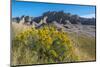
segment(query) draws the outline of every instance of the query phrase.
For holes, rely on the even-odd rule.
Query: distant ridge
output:
[[[96,25],[96,20],[95,22],[96,18],[84,18],[77,15],[73,15],[69,13],[65,13],[62,11],[57,11],[59,12],[55,11],[51,11],[53,12],[48,11],[48,12],[43,13],[42,16],[36,17],[24,16],[24,15],[20,17],[11,18],[13,19],[11,20],[18,23],[22,22],[22,19],[24,23],[26,23],[31,24],[36,23],[40,24],[41,22],[46,23],[51,23],[55,21],[60,24],[68,24],[66,23],[76,24],[89,25]],[[66,22],[67,21],[69,22]]]

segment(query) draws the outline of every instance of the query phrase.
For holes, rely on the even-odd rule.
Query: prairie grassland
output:
[[[79,34],[73,33],[64,32],[60,31],[60,32],[55,29],[56,28],[49,27],[45,27],[40,29],[36,29],[32,28],[32,26],[23,25],[23,24],[12,23],[12,37],[13,35],[12,42],[12,53],[11,51],[12,59],[12,65],[35,64],[53,63],[68,62],[86,61],[90,61],[95,60],[95,38],[93,37],[88,37],[87,35],[83,34],[77,35]]]
[[[96,42],[95,37],[91,37],[86,35],[87,34],[78,33],[80,34],[74,33],[70,33],[69,35],[71,39],[74,43],[74,47],[76,48],[76,54],[79,56],[80,60],[78,61],[92,61],[96,60]]]
[[[12,35],[13,38],[13,34],[15,36],[22,31],[26,30],[31,28],[31,26],[28,26],[23,24],[19,24],[15,22],[12,22],[11,28],[12,26],[12,33],[11,31]]]

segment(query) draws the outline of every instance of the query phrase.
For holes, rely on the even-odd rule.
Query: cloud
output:
[[[89,14],[85,15],[81,16],[81,17],[90,18],[95,18],[95,14]]]

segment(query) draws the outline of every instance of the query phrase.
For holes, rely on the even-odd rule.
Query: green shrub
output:
[[[13,42],[12,45],[12,63],[16,65],[17,63],[17,65],[20,64],[34,64],[49,63],[53,63],[66,62],[70,62],[77,61],[78,59],[78,58],[74,52],[74,48],[70,39],[67,34],[68,33],[62,32],[64,31],[59,31],[54,27],[49,26],[45,26],[39,29],[32,28],[22,32],[16,36],[15,37],[12,42]]]

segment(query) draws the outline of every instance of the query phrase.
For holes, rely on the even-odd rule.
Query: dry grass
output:
[[[95,41],[95,37],[90,37],[85,34],[79,33],[81,34],[73,33],[74,32],[68,34],[70,38],[73,43],[73,47],[76,49],[74,49],[75,55],[76,53],[79,58],[80,59],[76,61],[91,61],[96,60],[95,57],[96,53],[95,52],[96,48],[95,50],[96,46],[95,48],[96,44]],[[27,48],[24,52],[23,50],[23,47],[19,47],[21,48],[17,48],[18,50],[16,53],[16,50],[13,54],[12,52],[12,56],[15,56],[13,58],[14,62],[13,60],[12,64],[17,64],[15,63],[20,64],[18,63],[23,64],[21,63],[28,64],[26,63],[34,64],[32,63],[37,64],[39,63],[36,63],[37,61],[36,62],[37,58],[36,53],[31,51],[28,49]],[[27,29],[30,29],[32,27],[30,26],[24,25],[22,24],[12,23],[12,40],[13,38],[13,37],[17,35],[19,33]],[[23,58],[23,60],[21,60],[26,62],[19,62],[19,63],[15,61],[18,61],[22,59]],[[25,59],[24,57],[31,57],[27,59],[28,58]],[[15,49],[16,49],[16,48],[15,47],[12,51]],[[24,55],[26,54],[29,56]],[[22,55],[23,56],[20,55],[21,53]],[[20,57],[19,59],[17,58]],[[19,56],[18,54],[19,52]],[[31,59],[32,58],[34,59]]]
[[[95,58],[96,56],[96,44],[95,40],[96,42],[95,37],[91,37],[86,35],[87,34],[78,33],[80,34],[74,33],[70,33],[69,35],[70,37],[74,43],[74,47],[76,47],[76,51],[75,49],[77,55],[81,58],[80,59],[79,61],[93,61],[97,59]]]
[[[12,30],[12,39],[14,35],[15,36],[19,33],[23,31],[31,28],[32,26],[25,25],[23,24],[19,24],[15,22],[12,22],[12,26],[11,24]]]

